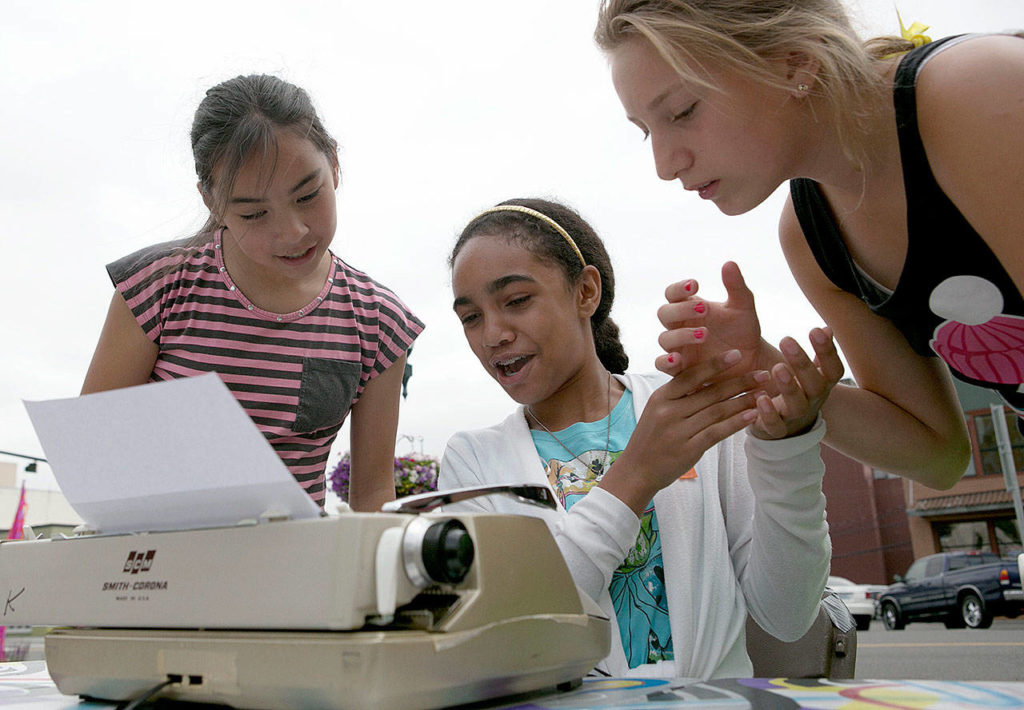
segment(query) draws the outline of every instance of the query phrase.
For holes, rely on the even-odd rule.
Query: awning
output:
[[[924,516],[931,516],[1002,511],[1013,512],[1013,505],[1012,496],[1009,491],[996,489],[971,493],[932,497],[919,499],[912,508],[907,509],[907,515]]]

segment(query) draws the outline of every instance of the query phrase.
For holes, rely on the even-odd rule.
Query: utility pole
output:
[[[1011,493],[1015,512],[1018,537],[1024,541],[1024,508],[1022,501],[1020,487],[1015,464],[1013,458],[1012,447],[1004,414],[1004,408],[1002,404],[991,404],[990,408],[997,445],[1007,490]]]

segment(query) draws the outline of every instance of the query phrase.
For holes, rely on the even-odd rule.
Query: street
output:
[[[1016,619],[996,618],[991,628],[984,630],[949,630],[941,623],[910,623],[903,631],[887,631],[880,620],[874,620],[868,631],[858,632],[856,678],[864,679],[967,680],[1024,681],[1024,617]]]

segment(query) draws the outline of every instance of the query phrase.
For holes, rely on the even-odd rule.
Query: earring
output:
[[[808,91],[810,87],[805,83],[799,83],[796,88],[799,92],[803,93]]]

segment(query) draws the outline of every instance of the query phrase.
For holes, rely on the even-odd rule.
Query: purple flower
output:
[[[424,455],[394,457],[394,479],[396,496],[401,497],[436,490],[439,462],[436,458]],[[350,453],[346,452],[328,474],[328,478],[331,489],[342,500],[348,503],[349,495],[351,468]]]

